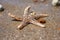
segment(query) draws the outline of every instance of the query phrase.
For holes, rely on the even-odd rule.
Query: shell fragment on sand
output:
[[[52,0],[52,5],[55,6],[60,6],[60,0]]]

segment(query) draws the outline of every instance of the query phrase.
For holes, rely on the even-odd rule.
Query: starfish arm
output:
[[[49,15],[47,14],[37,14],[33,17],[37,18],[42,17],[40,18],[44,17],[47,17]]]
[[[45,25],[40,23],[34,19],[30,20],[30,23],[43,27],[45,27]]]
[[[47,14],[38,14],[34,12],[32,12],[31,15],[35,18],[46,17],[49,15]]]
[[[29,11],[31,7],[29,6],[25,8],[23,18],[23,22],[26,21],[27,21]]]
[[[20,20],[21,22],[22,18],[16,16],[10,13],[8,13],[9,16],[17,20]]]
[[[22,29],[28,24],[26,22],[22,22],[20,25],[19,24],[17,28],[21,30]]]
[[[23,17],[27,17],[27,16],[29,13],[31,7],[29,6],[25,8]]]

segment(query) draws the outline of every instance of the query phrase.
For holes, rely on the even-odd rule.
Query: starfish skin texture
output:
[[[30,12],[31,6],[29,6],[25,8],[23,18],[17,17],[16,16],[9,13],[8,15],[11,16],[11,17],[16,19],[17,20],[22,20],[22,21],[18,26],[17,28],[21,30],[23,28],[29,23],[31,23],[41,27],[45,27],[45,24],[39,23],[37,20],[38,18],[43,17],[47,17],[49,15],[45,14],[36,14],[35,12],[31,12],[31,10]]]

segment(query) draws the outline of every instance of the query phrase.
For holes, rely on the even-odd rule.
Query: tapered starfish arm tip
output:
[[[20,24],[17,28],[21,30],[22,29],[24,28],[24,25],[22,24]]]
[[[14,16],[15,18],[15,15],[11,15],[11,13],[9,13],[7,14],[13,18]]]
[[[41,28],[44,28],[46,26],[43,24],[39,26],[43,27]]]
[[[27,14],[30,10],[31,6],[27,6],[24,11],[24,14]]]
[[[26,22],[27,21],[22,21],[22,22],[17,28],[21,30],[22,29],[27,25]]]

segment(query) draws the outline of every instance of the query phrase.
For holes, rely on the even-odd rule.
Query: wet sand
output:
[[[51,4],[51,0],[46,1],[42,3],[43,2],[37,1],[39,2],[35,3],[31,0],[0,0],[0,4],[2,4],[5,9],[3,12],[0,12],[0,40],[60,40],[60,28],[59,30],[60,26],[60,7],[53,7]],[[22,17],[24,9],[24,8],[28,6],[29,5],[33,6],[32,7],[31,9],[35,11],[40,14],[41,13],[45,13],[49,14],[49,17],[45,18],[47,22],[46,23],[46,28],[42,28],[38,26],[31,24],[28,25],[21,30],[18,30],[17,27],[21,22],[22,21],[13,21],[13,18],[9,17],[8,14],[9,13],[11,13],[19,17]]]

